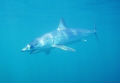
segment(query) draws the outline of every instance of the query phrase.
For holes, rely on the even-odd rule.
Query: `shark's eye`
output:
[[[30,49],[33,49],[33,46],[31,46]]]

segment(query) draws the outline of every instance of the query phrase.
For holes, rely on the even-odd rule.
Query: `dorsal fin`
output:
[[[61,18],[59,24],[58,29],[66,29],[67,27],[65,23],[63,18]]]

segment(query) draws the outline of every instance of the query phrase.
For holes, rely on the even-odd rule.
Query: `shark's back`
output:
[[[86,37],[87,37],[92,34],[94,33],[94,31],[81,29],[76,29],[69,28],[60,30],[59,29],[55,30],[48,34],[49,35],[53,38],[54,42],[54,43],[63,44],[70,44],[81,40]]]

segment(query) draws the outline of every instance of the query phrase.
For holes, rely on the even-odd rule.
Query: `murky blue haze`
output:
[[[0,83],[120,83],[120,0],[0,0]],[[69,45],[69,46],[77,50],[74,52],[64,51],[60,49],[53,49],[49,55],[47,55],[43,52],[35,54],[32,54],[20,52],[21,49],[33,39],[53,30],[57,28],[59,21],[63,16],[67,26],[71,28],[80,28],[94,30],[94,17],[96,22],[97,32],[99,41],[99,45],[94,35],[88,38],[86,42],[83,41]]]

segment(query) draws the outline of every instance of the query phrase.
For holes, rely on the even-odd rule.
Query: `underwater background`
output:
[[[0,0],[0,83],[120,83],[120,0]],[[53,49],[49,55],[47,55],[43,52],[34,54],[31,54],[27,52],[21,52],[21,49],[25,46],[35,38],[40,36],[46,33],[56,29],[58,26],[60,18],[64,18],[66,25],[70,28],[77,28],[88,29],[93,30],[96,22],[97,32],[99,43],[97,41],[95,35],[93,35],[85,40],[87,42],[81,41],[68,46],[73,48],[77,51],[75,52],[64,51],[60,49]]]

